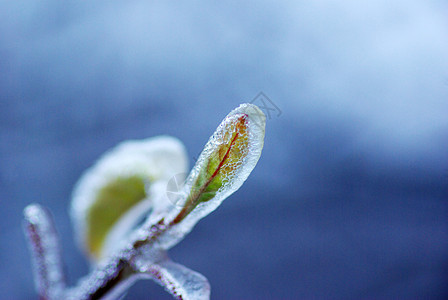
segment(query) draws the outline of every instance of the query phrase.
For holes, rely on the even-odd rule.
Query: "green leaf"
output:
[[[191,181],[191,188],[189,192],[183,208],[172,222],[173,225],[179,223],[200,204],[211,200],[221,191],[235,182],[246,162],[246,158],[251,150],[255,160],[251,158],[251,165],[246,172],[244,180],[255,165],[261,153],[261,147],[263,146],[264,130],[264,114],[254,105],[246,104],[241,106],[229,114],[223,121],[210,139],[203,151],[197,164],[189,177]],[[259,135],[253,133],[254,129],[257,125],[254,122],[254,117],[258,117],[257,121],[262,120],[262,130],[255,130]],[[253,143],[255,139],[257,143]]]
[[[71,213],[78,241],[82,248],[89,256],[93,262],[97,262],[110,255],[126,241],[135,227],[149,212],[154,213],[170,209],[171,203],[162,197],[154,197],[150,191],[157,186],[166,186],[166,182],[176,174],[185,173],[187,166],[186,152],[181,142],[174,138],[166,136],[160,136],[143,140],[127,141],[121,143],[106,153],[89,169],[85,172],[76,185],[73,194]]]
[[[144,178],[136,176],[117,178],[101,188],[93,204],[88,211],[87,220],[87,245],[89,252],[99,259],[102,249],[106,236],[120,218],[124,215],[134,206],[146,198]]]

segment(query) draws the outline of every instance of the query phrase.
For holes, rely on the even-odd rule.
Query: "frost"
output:
[[[62,261],[60,253],[59,242],[51,219],[48,212],[39,205],[34,204],[26,207],[24,211],[24,225],[33,257],[33,272],[37,289],[42,297],[50,299],[57,298],[61,293],[65,287],[65,278],[62,267]]]
[[[222,202],[226,198],[239,189],[252,171],[259,160],[264,143],[265,127],[265,123],[266,119],[264,113],[256,106],[252,104],[242,104],[227,115],[218,127],[205,146],[190,174],[183,189],[183,198],[178,201],[181,207],[187,205],[188,197],[197,187],[194,186],[198,179],[201,175],[214,152],[219,151],[221,147],[231,142],[232,133],[244,131],[246,142],[238,144],[239,157],[234,157],[230,164],[224,163],[222,167],[228,168],[222,179],[222,184],[212,198],[204,202],[199,203],[185,218],[180,224],[172,226],[171,230],[165,235],[159,239],[159,243],[160,247],[167,249],[178,243],[185,235],[189,233],[197,222],[217,208]],[[180,214],[182,209],[178,207],[166,219],[171,220]],[[243,119],[243,124],[239,126],[238,122]]]

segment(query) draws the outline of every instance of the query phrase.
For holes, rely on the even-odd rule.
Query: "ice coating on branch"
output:
[[[129,231],[150,209],[158,210],[167,208],[167,203],[161,203],[162,199],[155,201],[148,196],[152,184],[168,181],[174,174],[185,173],[188,165],[186,152],[182,143],[175,138],[167,136],[160,136],[143,140],[123,142],[102,156],[95,165],[86,171],[80,179],[74,189],[71,208],[71,215],[74,223],[76,236],[79,244],[90,257],[97,261],[112,253],[121,246],[125,236]]]
[[[31,204],[24,209],[24,229],[27,236],[30,249],[33,256],[33,272],[36,286],[39,296],[43,299],[58,299],[65,288],[65,277],[63,271],[61,253],[58,238],[51,218],[48,212],[38,204]]]
[[[82,300],[83,299],[100,299],[108,300],[119,299],[138,279],[149,279],[154,281],[163,287],[177,299],[190,300],[210,299],[210,285],[207,279],[202,275],[170,260],[164,251],[156,250],[149,253],[143,252],[134,253],[134,255],[128,256],[118,256],[110,259],[107,264],[102,263],[98,264],[96,269],[88,276],[80,280],[77,288],[67,290],[64,295],[64,299]]]
[[[74,300],[88,300],[95,299],[110,300],[119,299],[139,278],[130,265],[127,260],[119,257],[111,257],[107,263],[101,262],[97,264],[95,269],[87,276],[80,279],[76,287],[74,288],[67,289],[61,299]]]
[[[259,160],[264,143],[265,127],[265,115],[258,107],[252,104],[242,104],[229,113],[218,127],[205,146],[199,158],[187,179],[183,190],[184,198],[180,202],[180,208],[170,214],[172,220],[170,224],[171,228],[166,235],[161,236],[159,243],[162,248],[166,249],[173,246],[187,234],[199,220],[207,215],[218,207],[222,201],[238,189],[247,178]]]

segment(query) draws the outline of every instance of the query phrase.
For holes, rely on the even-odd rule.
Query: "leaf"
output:
[[[195,271],[191,270],[180,264],[176,263],[169,259],[163,251],[157,255],[162,256],[158,259],[147,259],[146,257],[142,256],[137,257],[134,262],[134,268],[141,277],[153,280],[163,287],[176,299],[191,300],[205,300],[210,299],[210,285],[206,277]]]
[[[84,250],[94,261],[98,261],[112,253],[124,243],[132,228],[151,211],[165,209],[169,203],[162,202],[163,198],[155,198],[150,196],[149,191],[153,185],[160,185],[167,181],[175,174],[185,173],[187,165],[186,153],[183,146],[176,138],[164,136],[138,141],[131,141],[123,142],[100,158],[98,162],[83,175],[76,186],[73,195],[71,213],[79,243]]]
[[[252,104],[242,104],[227,115],[210,138],[186,181],[184,192],[185,198],[179,202],[180,208],[165,218],[168,228],[167,233],[160,236],[158,243],[161,248],[168,249],[177,243],[189,232],[199,220],[207,215],[219,206],[225,198],[229,196],[239,188],[247,178],[254,168],[260,157],[264,142],[265,128],[265,116],[259,108]]]
[[[145,185],[143,176],[131,176],[127,177],[118,177],[104,186],[100,189],[90,208],[86,217],[87,224],[91,224],[88,227],[86,246],[92,254],[98,257],[101,255],[101,250],[108,233],[122,216],[134,206],[146,198]]]
[[[203,165],[193,184],[186,202],[184,209],[172,223],[175,224],[179,222],[200,203],[208,201],[215,197],[217,192],[228,183],[232,182],[238,169],[241,165],[249,152],[249,117],[246,113],[230,114],[224,121],[212,137],[217,142],[214,148],[204,160]]]

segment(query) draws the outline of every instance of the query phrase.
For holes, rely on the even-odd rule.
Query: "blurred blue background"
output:
[[[250,102],[261,90],[282,111],[273,113],[267,122],[265,147],[259,163],[246,183],[216,211],[200,222],[192,233],[169,253],[173,259],[205,275],[212,284],[212,299],[370,298],[417,298],[446,299],[448,295],[448,14],[448,2],[435,0],[361,1],[228,1],[222,3],[163,1],[110,1],[2,0],[0,4],[0,288],[2,299],[35,299],[29,255],[21,229],[22,210],[29,203],[38,202],[52,210],[61,237],[69,282],[73,284],[88,271],[88,264],[75,246],[68,211],[71,190],[79,177],[103,152],[125,139],[139,139],[161,134],[173,135],[185,142],[191,164],[222,118],[239,103]],[[171,299],[160,286],[144,280],[131,288],[127,299]]]

